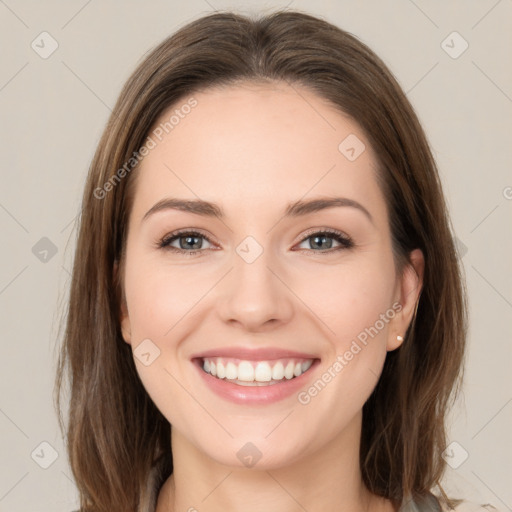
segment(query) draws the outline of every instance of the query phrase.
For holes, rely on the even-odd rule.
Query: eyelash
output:
[[[326,250],[300,249],[297,251],[302,252],[312,252],[322,254],[330,254],[340,250],[353,248],[355,244],[353,243],[352,239],[340,231],[329,228],[318,231],[318,230],[307,233],[299,242],[300,244],[309,239],[319,235],[332,235],[327,238],[332,238],[339,242],[341,246]],[[203,238],[213,245],[213,241],[209,237],[197,231],[185,230],[180,230],[169,234],[157,242],[157,247],[171,252],[183,254],[187,256],[193,256],[198,253],[204,252],[209,249],[203,249],[191,251],[170,246],[170,243],[178,239],[186,236],[199,237]]]

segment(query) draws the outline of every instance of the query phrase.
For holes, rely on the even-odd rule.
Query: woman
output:
[[[348,511],[447,510],[459,502],[448,498],[439,483],[445,468],[445,416],[460,386],[467,320],[465,292],[437,170],[425,136],[411,105],[384,63],[355,37],[324,21],[299,12],[280,12],[255,20],[231,13],[212,14],[188,24],[148,54],[126,83],[99,144],[86,183],[57,388],[59,397],[66,363],[69,367],[71,400],[67,427],[69,456],[84,511],[344,510]]]

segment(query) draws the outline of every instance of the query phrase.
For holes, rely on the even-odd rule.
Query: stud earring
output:
[[[399,342],[402,342],[403,341],[403,337],[399,335],[396,336],[398,337],[396,337]]]

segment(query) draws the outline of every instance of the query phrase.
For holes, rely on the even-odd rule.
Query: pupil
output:
[[[312,245],[317,247],[318,248],[331,248],[332,244],[332,239],[331,241],[330,237],[322,236],[316,236],[312,238],[314,241]],[[329,243],[327,243],[327,247],[321,245],[327,240],[331,242]],[[319,243],[316,241],[318,240],[322,241]]]
[[[194,246],[195,247],[183,247],[183,244],[180,244],[182,249],[198,249],[201,247],[201,243],[199,242],[198,242],[194,244],[193,240],[199,240],[200,238],[201,237],[193,236],[188,236],[186,237],[182,237],[181,240],[185,239],[186,240],[185,244],[190,244]]]

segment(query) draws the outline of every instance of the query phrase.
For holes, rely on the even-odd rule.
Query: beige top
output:
[[[453,509],[456,512],[500,512],[495,507],[489,504],[478,504],[471,502],[465,501]],[[442,507],[442,510],[448,512],[450,509],[447,507]]]

